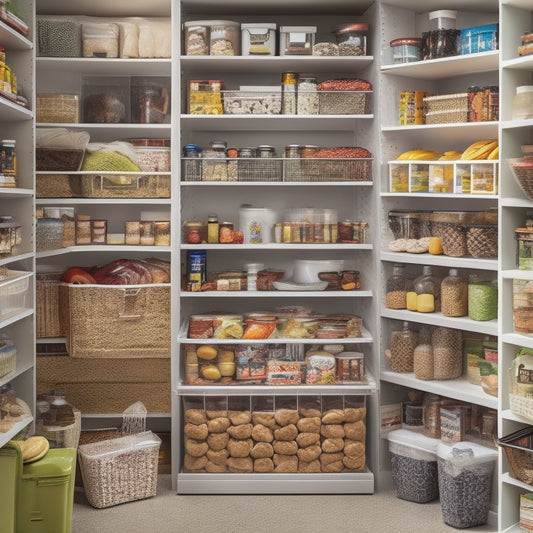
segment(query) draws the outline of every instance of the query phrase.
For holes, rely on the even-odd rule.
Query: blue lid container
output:
[[[498,49],[498,43],[499,25],[495,23],[485,25],[461,29],[458,41],[458,54],[462,55],[490,51]]]

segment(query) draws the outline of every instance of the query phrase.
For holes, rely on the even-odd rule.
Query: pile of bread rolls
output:
[[[185,440],[184,471],[189,472],[232,473],[320,473],[359,472],[364,470],[366,459],[365,450],[366,428],[365,421],[366,407],[322,410],[314,407],[297,409],[280,409],[272,412],[225,410],[207,410],[195,408],[186,409],[184,413],[185,426],[184,430]]]

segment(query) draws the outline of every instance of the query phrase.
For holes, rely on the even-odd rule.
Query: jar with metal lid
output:
[[[339,56],[362,56],[367,54],[367,36],[369,28],[369,23],[351,23],[349,24],[343,24],[336,26],[333,30],[338,44]]]
[[[239,149],[238,156],[240,158],[251,158],[256,157],[256,148],[252,147],[244,147]]]
[[[468,315],[468,284],[467,280],[459,275],[457,269],[453,268],[449,270],[449,275],[442,280],[441,287],[441,311],[444,316],[449,317],[459,317]]]
[[[391,332],[390,351],[388,354],[390,356],[389,363],[392,370],[396,372],[405,373],[413,372],[414,358],[414,353],[415,349],[418,344],[418,332],[411,330],[408,322],[403,322],[402,329]]]
[[[386,283],[386,307],[390,309],[405,309],[406,307],[407,281],[405,271],[405,265],[401,264],[394,264],[393,267],[392,274],[388,279]]]
[[[393,64],[407,63],[419,61],[422,59],[422,38],[399,38],[390,41],[390,44],[392,51]]]
[[[288,145],[285,147],[285,151],[284,153],[286,158],[300,158],[301,146],[299,145],[293,144],[295,145]]]
[[[206,228],[204,223],[200,221],[196,220],[186,220],[183,225],[183,237],[184,241],[188,244],[199,244],[206,240]]]
[[[224,244],[228,244],[233,243],[233,223],[225,221],[220,223],[219,228],[219,243]]]
[[[265,145],[259,145],[257,149],[257,157],[262,158],[271,158],[275,157],[275,150],[273,146]]]
[[[524,86],[518,86],[516,89],[516,93],[513,98],[512,107],[512,120],[524,120],[533,118],[533,85],[528,85]]]
[[[301,74],[298,79],[297,94],[297,115],[315,115],[319,113],[319,97],[317,89],[317,78],[313,76]]]
[[[210,244],[215,244],[219,242],[219,224],[217,215],[212,214],[208,216],[207,223],[207,242]]]
[[[316,157],[316,155],[319,149],[319,147],[315,145],[303,145],[301,148],[300,154],[302,158],[312,158]]]
[[[200,146],[193,144],[189,144],[183,147],[184,159],[183,180],[188,181],[201,181],[202,177],[202,162],[200,161],[202,150]]]

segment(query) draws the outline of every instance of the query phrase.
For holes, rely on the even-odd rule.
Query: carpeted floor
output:
[[[444,524],[439,501],[419,504],[398,499],[393,492],[380,492],[373,495],[249,496],[220,496],[176,495],[172,489],[170,475],[159,476],[159,483],[156,497],[102,509],[95,509],[88,504],[82,489],[76,489],[73,516],[73,533],[279,533],[444,533],[458,530]],[[486,525],[468,529],[472,531],[496,532],[497,528]]]

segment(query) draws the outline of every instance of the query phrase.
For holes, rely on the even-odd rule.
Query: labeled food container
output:
[[[420,433],[404,429],[398,429],[387,434],[392,466],[392,475],[397,497],[404,500],[420,503],[425,503],[435,500],[439,496],[438,477],[437,450],[440,440],[428,437]]]
[[[490,506],[493,470],[498,457],[497,451],[471,442],[460,442],[450,446],[440,442],[437,449],[439,489],[442,514],[445,523],[456,528],[467,528],[487,523]]]
[[[272,209],[261,207],[254,207],[246,205],[242,205],[239,209],[239,229],[243,232],[244,240],[244,244],[267,244],[273,242],[273,231],[276,218],[276,213]]]
[[[369,23],[349,23],[336,26],[333,31],[335,35],[338,46],[338,56],[363,56],[367,54],[367,36],[369,28]]]
[[[78,456],[86,495],[89,502],[93,507],[104,508],[127,502],[156,496],[160,441],[159,437],[150,431],[139,433],[109,440],[80,445],[78,449]]]
[[[281,26],[279,30],[280,36],[279,56],[292,55],[312,55],[313,47],[315,43],[315,38],[317,31],[317,26]]]
[[[222,80],[189,80],[188,103],[188,114],[212,114],[216,115],[223,114],[222,96],[221,92],[224,86]]]
[[[334,356],[336,359],[336,380],[340,383],[359,383],[364,381],[365,377],[364,354],[361,352],[342,352]],[[317,332],[317,338],[325,338],[318,335],[319,328]]]
[[[499,26],[497,23],[461,29],[458,37],[457,46],[458,54],[462,55],[467,54],[477,53],[490,51],[498,49],[498,32]]]
[[[390,44],[392,51],[393,64],[409,63],[419,61],[422,59],[422,38],[399,38],[390,41]]]
[[[272,56],[276,55],[276,23],[243,23],[241,26],[241,55],[270,55]]]
[[[42,93],[36,95],[36,122],[41,123],[76,123],[80,122],[80,98],[78,94]]]
[[[100,58],[117,58],[119,54],[119,26],[111,22],[86,22],[82,24],[82,43],[83,57]]]
[[[516,262],[519,270],[533,270],[533,228],[529,227],[524,228],[515,228],[515,236],[517,243],[517,258]]]
[[[22,241],[22,227],[11,215],[0,215],[0,258],[11,257],[14,247],[20,245]]]
[[[64,229],[63,222],[59,219],[45,218],[37,219],[36,228],[36,251],[54,250],[62,247],[63,233]]]

